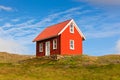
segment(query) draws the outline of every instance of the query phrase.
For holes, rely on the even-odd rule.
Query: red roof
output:
[[[58,36],[58,34],[68,23],[72,20],[68,20],[63,22],[62,22],[48,27],[41,32],[33,41],[33,42],[42,40],[47,39],[53,37]]]

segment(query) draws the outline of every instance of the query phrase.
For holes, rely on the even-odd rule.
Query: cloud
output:
[[[45,24],[46,22],[50,22],[54,20],[54,19],[58,19],[62,17],[59,17],[64,15],[65,16],[71,15],[76,15],[77,11],[78,13],[80,9],[81,11],[82,7],[73,7],[75,8],[70,8],[70,9],[58,12],[48,15],[46,18],[42,19],[43,20],[38,23],[41,24]],[[74,11],[74,14],[73,13]],[[65,20],[65,17],[64,18]],[[70,17],[69,18],[70,20]],[[68,19],[68,18],[67,17],[67,19]],[[59,21],[60,21],[60,20],[59,19]]]
[[[40,20],[33,19],[25,21],[21,23],[16,24],[6,23],[2,26],[2,28],[7,30],[5,31],[10,34],[11,34],[11,35],[16,37],[17,36],[23,36],[27,34],[34,34],[34,35],[41,31],[41,29],[42,29],[48,26],[61,21],[68,19],[69,19],[71,18],[66,16],[73,16],[77,14],[78,14],[79,11],[78,10],[82,9],[79,7],[74,7],[76,8],[71,8],[67,10],[58,12],[56,13],[51,14],[44,18]],[[67,17],[61,18],[59,17],[64,15],[65,16]],[[73,13],[74,11],[74,15]]]
[[[118,35],[120,35],[120,26],[119,28],[120,24],[120,23],[103,23],[98,27],[100,28],[95,28],[95,25],[91,26],[93,25],[88,25],[86,26],[85,24],[87,31],[86,30],[85,35],[89,38],[103,38],[110,37]]]
[[[120,52],[120,40],[118,40],[116,45],[116,49],[119,54]]]
[[[27,48],[21,45],[16,41],[13,40],[0,38],[0,51],[3,52],[15,53],[19,53],[20,54],[25,53],[27,49],[25,49]]]
[[[10,21],[17,22],[21,20],[19,19],[15,18],[17,19],[13,19]]]
[[[119,6],[120,4],[120,0],[79,0],[77,1],[87,2],[97,5],[112,6]]]
[[[4,26],[1,26],[6,28],[8,27],[10,27],[13,26],[9,23],[5,23]]]
[[[87,12],[84,16],[84,14],[81,15],[80,13],[81,18],[80,16],[80,19],[77,20],[78,26],[80,26],[81,29],[84,33],[87,38],[104,38],[111,37],[115,36],[120,35],[120,25],[119,20],[120,22],[120,17],[119,15],[115,15],[104,11],[100,9],[99,10],[95,8],[92,8],[91,11]]]
[[[5,6],[1,5],[0,6],[0,10],[7,11],[11,11],[14,10],[10,7]]]
[[[11,35],[1,28],[0,29],[0,52],[4,52],[17,53],[22,54],[23,53],[27,53],[28,51],[27,47],[23,46],[25,45],[20,44],[20,42],[16,40],[14,40],[14,36]]]

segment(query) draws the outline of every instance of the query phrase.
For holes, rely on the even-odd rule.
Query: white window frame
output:
[[[74,24],[72,22],[70,25],[70,33],[74,33]]]
[[[53,42],[53,49],[57,49],[57,39],[54,39]]]
[[[70,49],[73,50],[74,50],[75,45],[74,44],[74,40],[70,40]],[[72,48],[72,46],[73,46],[73,47]]]
[[[39,52],[43,52],[43,43],[39,43]]]

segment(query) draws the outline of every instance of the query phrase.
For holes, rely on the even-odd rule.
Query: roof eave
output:
[[[82,40],[85,41],[87,39],[83,37],[82,36]]]
[[[36,42],[49,39],[59,36],[60,35],[55,35],[50,37],[49,37],[38,40],[34,40],[31,42]]]

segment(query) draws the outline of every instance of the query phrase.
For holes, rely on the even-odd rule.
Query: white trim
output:
[[[45,42],[45,56],[50,56],[50,41],[46,41],[48,42]]]
[[[62,34],[62,33],[71,23],[71,22],[76,26],[74,26],[82,37],[83,37],[84,40],[86,40],[85,36],[83,34],[73,19],[61,30],[58,34],[58,35]]]
[[[69,45],[71,50],[74,50],[75,49],[74,40],[70,40],[70,41]],[[73,47],[70,46],[72,45]],[[72,44],[71,43],[72,41]]]
[[[61,30],[58,34],[58,35],[62,34],[63,31],[69,26],[72,21],[72,20]]]
[[[77,25],[73,19],[73,22],[75,26],[76,29],[79,33],[84,39],[85,40],[87,39],[85,37]]]
[[[57,49],[57,39],[54,39],[53,42],[53,49]],[[56,43],[55,44],[55,42],[56,42]]]

